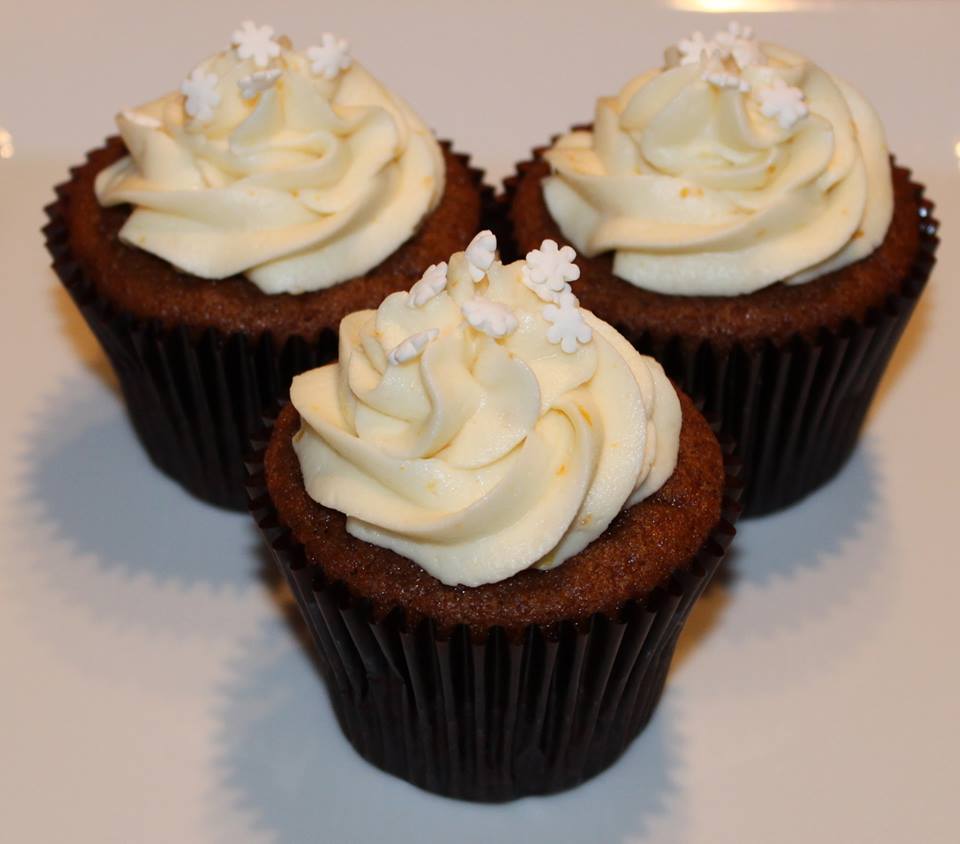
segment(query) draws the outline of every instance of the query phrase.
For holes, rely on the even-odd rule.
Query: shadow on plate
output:
[[[276,611],[276,618],[282,620],[292,638],[297,642],[314,669],[318,682],[326,682],[324,667],[303,616],[288,585],[271,555],[258,529],[251,524],[255,544],[252,551],[259,562],[257,576],[267,592]]]
[[[798,576],[805,570],[824,566],[829,558],[838,555],[846,545],[880,525],[883,503],[875,442],[866,434],[861,439],[847,464],[833,480],[795,506],[776,514],[751,520],[740,527],[741,546],[737,555],[733,589],[741,582],[761,586],[773,580]],[[868,564],[860,568],[870,569]]]
[[[831,482],[795,506],[775,514],[738,523],[738,535],[718,573],[692,611],[679,641],[672,669],[676,671],[729,612],[731,628],[748,630],[737,615],[756,593],[766,591],[770,600],[763,614],[750,613],[754,635],[766,635],[773,627],[784,628],[795,622],[807,622],[846,602],[853,593],[865,590],[877,570],[868,548],[881,555],[885,525],[875,444],[867,434],[861,440],[848,463]],[[844,548],[863,539],[867,545],[855,562],[841,558]]]
[[[256,581],[259,559],[248,552],[247,516],[226,512],[196,500],[151,465],[116,399],[102,379],[76,378],[61,382],[33,413],[33,422],[22,457],[25,512],[19,529],[66,542],[74,554],[93,554],[104,568],[119,568],[131,575],[147,575],[156,580],[244,588]]]
[[[230,804],[269,840],[280,842],[308,841],[367,842],[374,840],[410,841],[507,842],[528,840],[533,830],[538,838],[556,844],[590,841],[623,842],[638,840],[652,822],[669,810],[675,784],[678,736],[671,731],[670,693],[667,689],[657,715],[618,763],[595,779],[568,793],[490,806],[457,801],[431,795],[374,768],[357,755],[340,731],[324,686],[302,642],[302,629],[293,637],[284,611],[261,626],[260,634],[234,668],[232,683],[222,692],[221,741],[222,792]],[[292,607],[292,598],[281,596],[285,588],[273,582],[282,606]]]

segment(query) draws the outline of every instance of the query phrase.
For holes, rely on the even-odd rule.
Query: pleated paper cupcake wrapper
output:
[[[295,598],[326,669],[331,697],[341,728],[358,753],[376,766],[429,791],[462,799],[491,802],[571,788],[610,766],[648,722],[661,694],[677,639],[692,606],[720,564],[733,535],[740,487],[732,460],[722,518],[694,558],[642,601],[631,602],[614,618],[596,614],[583,626],[565,620],[549,627],[529,626],[517,642],[497,627],[478,640],[462,625],[445,634],[429,619],[408,630],[399,609],[380,620],[374,617],[368,602],[355,598],[341,582],[327,582],[280,519],[264,487],[262,442],[258,451],[249,461],[251,510]]]
[[[933,215],[933,203],[923,198],[923,186],[912,183],[920,204],[918,250],[897,294],[859,320],[846,320],[837,330],[823,328],[814,340],[797,336],[784,344],[768,342],[757,347],[735,344],[727,348],[684,336],[662,337],[646,332],[640,334],[617,322],[615,315],[603,315],[642,353],[655,357],[674,381],[701,406],[707,416],[721,420],[720,434],[733,440],[743,464],[743,517],[763,515],[793,504],[831,479],[849,458],[878,385],[935,263],[938,223]],[[508,178],[505,193],[500,198],[500,219],[504,219],[519,176]],[[526,162],[517,168],[520,174],[533,163]],[[517,250],[508,238],[505,248]],[[534,159],[543,150],[534,150]]]
[[[154,320],[145,320],[114,307],[97,293],[96,287],[70,251],[64,211],[69,200],[69,182],[56,187],[57,200],[45,209],[49,220],[44,232],[56,272],[104,350],[117,375],[133,426],[153,463],[196,496],[215,505],[237,510],[246,510],[244,456],[252,437],[261,429],[263,415],[287,394],[294,375],[337,359],[337,334],[331,327],[313,341],[296,335],[280,343],[269,332],[256,337],[208,329],[198,334],[183,327],[165,328]],[[455,154],[471,172],[483,194],[485,217],[494,205],[492,190],[483,185],[483,172],[469,166],[469,156]]]

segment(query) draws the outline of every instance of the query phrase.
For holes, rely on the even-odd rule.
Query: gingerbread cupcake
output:
[[[568,788],[610,766],[647,722],[658,700],[680,629],[733,535],[735,485],[710,426],[653,359],[642,356],[610,326],[580,307],[568,283],[577,276],[572,249],[549,244],[507,267],[493,260],[492,238],[485,234],[447,263],[430,267],[409,291],[390,294],[376,310],[351,314],[341,324],[339,361],[294,378],[290,399],[251,466],[251,509],[290,585],[327,668],[334,707],[349,740],[367,760],[426,789],[465,799],[495,801]]]
[[[297,52],[288,39],[247,21],[233,35],[232,46],[193,69],[176,92],[117,116],[118,135],[90,154],[57,191],[46,232],[55,267],[115,366],[135,427],[154,462],[200,497],[228,507],[243,507],[242,453],[264,409],[286,392],[293,374],[336,357],[336,326],[348,313],[378,304],[389,292],[409,287],[424,266],[448,255],[478,229],[487,192],[466,158],[438,141],[411,108],[352,59],[345,41],[325,33],[319,44]]]
[[[937,243],[932,207],[907,170],[892,163],[875,110],[853,88],[792,51],[757,41],[750,29],[733,25],[708,39],[697,33],[667,50],[665,65],[629,82],[618,96],[599,99],[592,124],[568,133],[534,155],[508,184],[506,214],[520,255],[547,237],[570,240],[583,254],[578,294],[586,307],[612,323],[642,351],[654,355],[682,387],[722,419],[723,431],[738,441],[744,461],[745,513],[764,513],[791,504],[829,479],[848,458],[879,380],[928,277]]]

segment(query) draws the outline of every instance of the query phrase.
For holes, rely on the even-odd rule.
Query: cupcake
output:
[[[346,41],[325,33],[319,44],[297,52],[288,39],[247,21],[232,36],[232,46],[197,66],[174,92],[116,117],[119,133],[74,170],[48,211],[47,241],[57,271],[114,365],[136,430],[154,462],[199,497],[227,507],[244,508],[242,451],[261,422],[261,413],[288,390],[292,375],[336,357],[336,327],[348,313],[378,304],[389,292],[409,287],[425,265],[445,258],[478,230],[488,192],[467,159],[436,139],[412,109],[352,59]]]
[[[578,294],[586,307],[610,322],[640,350],[659,359],[670,376],[722,422],[722,431],[738,442],[742,455],[745,514],[761,514],[789,505],[827,481],[849,457],[874,391],[933,266],[937,226],[922,190],[889,156],[881,123],[870,105],[850,86],[793,52],[757,40],[750,29],[733,24],[708,40],[698,32],[667,50],[665,66],[631,80],[617,96],[598,100],[593,123],[557,138],[549,148],[539,149],[509,182],[505,200],[511,234],[520,255],[548,238],[569,240],[582,254]]]
[[[609,325],[580,307],[568,283],[578,276],[572,248],[548,242],[510,266],[495,260],[493,236],[484,233],[446,263],[431,266],[408,292],[391,293],[377,308],[348,315],[340,326],[339,361],[295,377],[290,399],[251,464],[251,508],[298,603],[326,667],[333,704],[348,739],[370,762],[425,789],[465,799],[497,801],[569,788],[609,766],[645,725],[660,695],[679,631],[733,536],[736,483],[727,476],[724,456],[710,426],[653,359],[642,356]]]

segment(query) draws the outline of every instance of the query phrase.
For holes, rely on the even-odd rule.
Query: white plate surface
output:
[[[283,595],[264,582],[265,559],[250,520],[196,503],[151,468],[132,435],[102,355],[50,272],[38,229],[54,183],[111,129],[113,112],[170,89],[195,62],[223,44],[240,17],[267,13],[227,2],[36,2],[5,5],[0,36],[0,125],[12,133],[15,155],[0,162],[0,362],[4,400],[0,431],[0,839],[12,842],[551,842],[956,842],[960,775],[960,677],[957,670],[958,472],[959,259],[952,230],[960,221],[956,144],[960,139],[960,7],[943,2],[794,3],[801,11],[744,16],[769,39],[795,47],[864,90],[885,118],[891,147],[930,188],[946,235],[935,276],[897,352],[854,457],[836,481],[790,512],[742,525],[733,566],[736,576],[697,605],[654,722],[618,765],[578,791],[490,808],[435,798],[378,772],[356,757],[340,734],[310,661],[283,621]],[[691,30],[717,28],[725,19],[638,2],[353,2],[284,4],[270,22],[302,43],[329,29],[349,35],[357,56],[498,179],[549,135],[591,115],[593,100],[657,61],[664,45]],[[686,7],[771,7],[760,0],[683,0]]]

